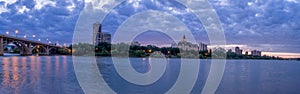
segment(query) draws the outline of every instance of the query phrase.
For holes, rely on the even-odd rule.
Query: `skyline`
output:
[[[225,34],[226,39],[228,46],[241,46],[242,49],[255,49],[270,53],[267,54],[284,53],[289,54],[300,53],[300,36],[299,32],[300,20],[298,11],[300,10],[300,2],[293,0],[280,0],[276,1],[272,0],[266,0],[262,1],[254,0],[247,0],[243,1],[237,0],[209,0],[219,15]],[[30,35],[34,34],[43,39],[48,38],[54,42],[59,41],[62,43],[71,43],[74,29],[77,19],[81,11],[86,7],[91,13],[100,12],[108,12],[103,5],[107,3],[103,0],[98,4],[97,4],[91,0],[87,0],[84,2],[81,0],[53,1],[47,0],[39,0],[28,2],[17,0],[0,0],[0,30],[2,35],[7,31],[13,32],[17,28],[20,32],[20,34],[26,34]],[[146,1],[130,0],[126,3],[122,4],[113,10],[103,22],[103,32],[109,32],[114,31],[113,29],[117,27],[119,23],[110,23],[113,22],[118,22],[123,20],[133,13],[148,9],[161,9],[161,10],[175,15],[185,21],[184,23],[188,25],[190,29],[196,37],[196,41],[203,42],[209,44],[209,40],[205,31],[201,26],[201,23],[194,18],[192,14],[185,10],[185,8],[171,1],[162,2],[159,0]],[[145,39],[141,38],[135,38],[138,40],[146,40],[141,42],[142,44],[157,42],[156,45],[164,45],[169,44],[169,41],[159,41],[160,37],[155,37],[156,33],[152,33],[143,35]],[[91,30],[91,27],[86,27]],[[98,18],[96,21],[100,21]],[[146,37],[150,35],[151,37]],[[150,38],[152,39],[147,41]]]

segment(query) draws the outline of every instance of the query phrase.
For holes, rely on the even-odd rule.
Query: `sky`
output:
[[[196,18],[194,14],[188,11],[186,7],[173,0],[129,0],[110,10],[105,7],[110,4],[105,0],[0,0],[0,33],[4,34],[8,31],[13,37],[15,29],[20,32],[16,35],[19,37],[28,36],[26,37],[34,40],[39,38],[46,43],[46,39],[48,39],[52,42],[71,44],[75,27],[80,14],[85,8],[91,11],[100,11],[108,14],[102,22],[104,32],[109,32],[113,34],[124,21],[136,13],[147,10],[157,10],[169,13],[184,23],[198,42],[210,44],[207,34],[200,21]],[[247,51],[254,50],[260,50],[270,54],[270,52],[277,53],[300,53],[300,6],[300,0],[208,0],[215,10],[218,15],[224,31],[227,45],[226,47],[231,48],[238,46]],[[161,46],[167,46],[173,41],[167,36],[158,32],[149,30],[151,31],[141,34],[134,39],[144,44],[155,44]],[[102,20],[100,19],[91,20],[99,23]],[[169,28],[180,30],[180,28],[170,26]],[[36,35],[36,39],[29,36]],[[83,28],[92,28],[87,26]],[[163,20],[158,17],[158,20]]]

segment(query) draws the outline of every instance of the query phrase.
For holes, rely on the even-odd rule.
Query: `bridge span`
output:
[[[37,53],[41,55],[48,55],[52,52],[54,52],[58,50],[58,48],[62,48],[61,46],[53,45],[46,43],[41,42],[39,41],[35,41],[24,38],[20,38],[6,35],[0,34],[0,56],[3,56],[4,54],[4,50],[9,44],[13,44],[17,46],[20,50],[20,55],[27,56],[27,55],[31,55],[33,54],[33,50],[37,50]]]

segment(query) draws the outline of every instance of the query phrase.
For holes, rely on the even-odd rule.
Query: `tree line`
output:
[[[259,56],[243,55],[239,55],[233,52],[226,52],[226,50],[222,48],[215,48],[208,50],[201,51],[189,50],[184,50],[179,48],[165,47],[160,47],[162,48],[152,45],[143,46],[137,45],[132,45],[124,43],[112,44],[104,42],[102,42],[95,46],[91,44],[85,43],[81,43],[72,45],[68,48],[72,49],[72,54],[76,56],[105,56],[127,57],[148,57],[152,55],[159,54],[161,54],[168,58],[182,58],[180,57],[187,58],[192,58],[209,59],[213,58],[228,59],[283,59],[279,57],[263,56]]]

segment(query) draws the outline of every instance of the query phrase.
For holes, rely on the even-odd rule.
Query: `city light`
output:
[[[15,30],[16,35],[18,33],[20,32],[17,30]]]
[[[72,50],[70,49],[67,51],[70,53],[72,53]]]
[[[17,37],[17,34],[20,32],[17,30],[15,30],[15,37]]]
[[[152,52],[151,48],[150,50],[148,50],[149,53],[153,53]]]
[[[41,39],[38,39],[38,41],[41,41]]]
[[[26,34],[25,36],[24,34],[24,38],[27,38]]]
[[[9,35],[9,32],[7,30],[6,34]]]
[[[37,37],[35,36],[37,35],[32,35],[33,38]]]

